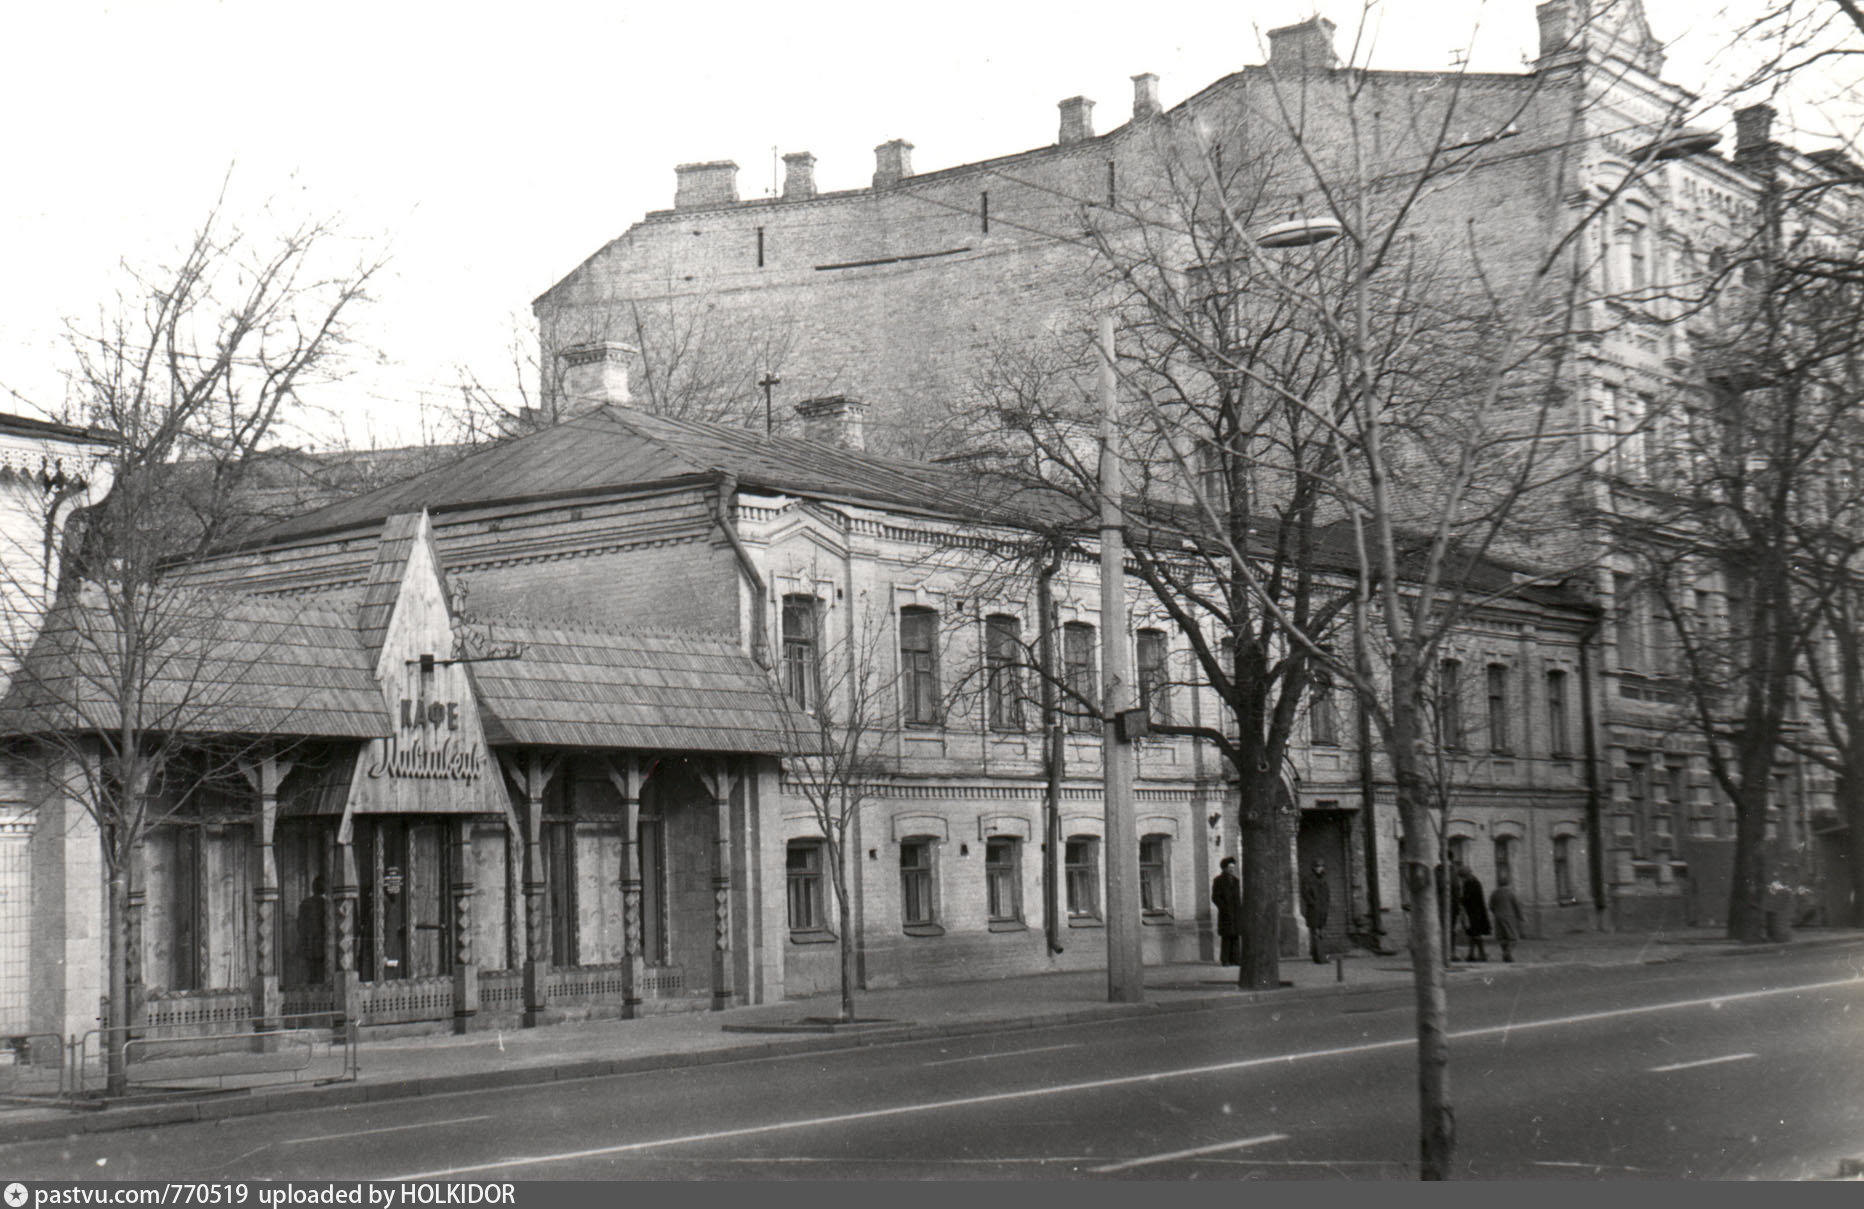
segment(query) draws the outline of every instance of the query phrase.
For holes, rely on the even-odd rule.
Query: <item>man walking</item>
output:
[[[1220,964],[1228,966],[1240,965],[1240,919],[1242,912],[1242,904],[1240,880],[1236,872],[1236,857],[1224,857],[1220,863],[1220,873],[1212,882],[1211,900],[1216,907],[1217,929],[1220,940]]]
[[[1300,892],[1302,914],[1309,932],[1311,958],[1317,964],[1325,964],[1321,949],[1321,935],[1327,923],[1330,905],[1330,895],[1324,863],[1317,859],[1309,872],[1301,879]]]
[[[1503,962],[1512,962],[1514,943],[1522,937],[1524,929],[1524,914],[1511,884],[1511,875],[1507,870],[1497,871],[1497,883],[1489,898],[1489,910],[1494,932],[1500,944]]]

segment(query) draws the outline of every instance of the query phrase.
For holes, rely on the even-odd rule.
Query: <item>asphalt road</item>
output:
[[[1410,1179],[1416,1174],[1415,1050],[1408,989],[823,1053],[0,1146],[0,1171],[9,1179],[305,1180],[360,1179]],[[1452,979],[1452,1095],[1458,1120],[1457,1175],[1484,1179],[1790,1179],[1832,1176],[1840,1159],[1864,1151],[1864,945],[1808,948],[1643,967],[1457,973]]]

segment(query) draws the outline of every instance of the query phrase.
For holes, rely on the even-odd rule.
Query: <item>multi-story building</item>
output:
[[[1091,100],[1062,100],[1056,144],[973,163],[915,173],[906,139],[879,145],[871,188],[819,192],[810,154],[792,153],[781,196],[739,199],[731,162],[680,164],[672,209],[649,213],[534,301],[547,365],[569,348],[607,339],[633,346],[653,377],[678,377],[664,353],[703,326],[733,358],[756,360],[792,398],[839,392],[870,401],[878,444],[929,455],[949,453],[953,432],[972,432],[976,402],[1007,351],[1061,348],[1119,293],[1120,248],[1158,240],[1185,191],[1250,157],[1266,166],[1238,200],[1258,222],[1316,208],[1319,178],[1333,171],[1336,200],[1352,153],[1364,160],[1356,180],[1390,183],[1437,172],[1406,221],[1421,243],[1437,242],[1446,263],[1472,247],[1493,282],[1534,263],[1567,236],[1571,275],[1557,369],[1570,402],[1557,427],[1580,434],[1545,449],[1571,473],[1524,505],[1516,548],[1540,565],[1579,568],[1578,587],[1608,611],[1585,687],[1598,698],[1596,792],[1608,846],[1598,872],[1622,923],[1718,919],[1725,901],[1734,818],[1677,706],[1653,604],[1639,589],[1640,566],[1614,542],[1613,525],[1662,462],[1670,424],[1705,381],[1696,339],[1716,315],[1701,299],[1756,235],[1763,193],[1779,178],[1812,185],[1859,175],[1835,153],[1801,154],[1775,141],[1766,105],[1740,112],[1732,154],[1716,154],[1692,121],[1698,98],[1663,77],[1664,56],[1639,3],[1541,2],[1538,54],[1524,72],[1351,70],[1338,63],[1331,24],[1319,18],[1270,32],[1268,60],[1210,84],[1171,109],[1160,106],[1156,76],[1137,74],[1129,119],[1096,134]],[[1790,808],[1780,827],[1804,846],[1810,812],[1830,799],[1826,777],[1795,762],[1781,770]],[[1845,201],[1834,191],[1818,210],[1828,222],[1843,221]],[[1170,253],[1194,271],[1200,250],[1187,244]],[[550,379],[546,389],[567,400],[566,380]]]

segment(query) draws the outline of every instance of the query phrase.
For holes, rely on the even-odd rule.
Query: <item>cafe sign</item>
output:
[[[394,777],[445,780],[474,780],[485,774],[487,760],[483,742],[466,738],[461,732],[461,707],[459,701],[422,701],[404,696],[400,702],[400,726],[396,735],[372,744],[371,758],[364,772],[369,778]]]

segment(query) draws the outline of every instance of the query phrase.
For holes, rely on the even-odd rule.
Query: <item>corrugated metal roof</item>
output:
[[[0,703],[0,732],[115,730],[124,704],[136,706],[141,729],[171,732],[365,738],[388,734],[389,720],[350,613],[306,604],[191,589],[165,589],[138,611],[133,628],[142,638],[132,645],[146,652],[146,674],[125,685],[124,632],[100,593],[93,591],[56,607]]]
[[[789,744],[785,705],[766,674],[732,640],[706,637],[576,629],[502,620],[490,624],[493,639],[498,645],[517,644],[523,652],[519,658],[470,663],[489,743],[719,753],[782,753]]]
[[[617,489],[726,472],[745,485],[807,496],[967,518],[1008,517],[1008,513],[1063,508],[1072,516],[1081,509],[1054,495],[988,491],[975,471],[891,459],[806,440],[768,436],[729,426],[674,419],[610,405],[546,430],[487,449],[441,468],[261,530],[245,544],[262,545],[307,535],[361,527],[400,513],[446,510],[506,500]]]

